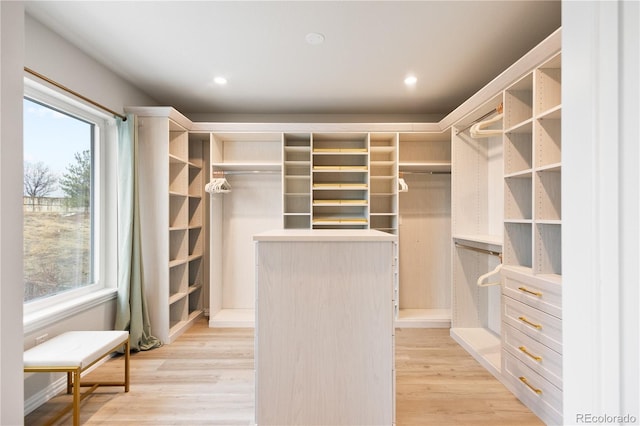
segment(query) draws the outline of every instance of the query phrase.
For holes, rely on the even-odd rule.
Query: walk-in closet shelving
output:
[[[282,171],[283,165],[283,132],[212,132],[211,137],[211,172],[221,172],[230,185],[231,192],[211,195],[211,218],[210,307],[209,325],[213,327],[246,326],[252,327],[254,323],[255,291],[255,277],[254,248],[252,238],[254,234],[283,227],[283,185],[289,185],[288,180],[283,183]],[[303,193],[304,183],[289,191]],[[285,158],[291,161],[302,161],[297,156]],[[299,138],[289,135],[289,141]],[[286,199],[287,206],[295,202]],[[292,171],[284,165],[285,172]]]
[[[312,180],[312,229],[334,228],[353,229],[367,229],[369,225],[369,137],[368,133],[313,133],[312,138],[312,162],[311,166]]]
[[[370,175],[370,206],[369,210],[370,220],[370,228],[397,235],[398,229],[398,184],[397,180],[398,172],[398,133],[370,133],[369,159]]]
[[[297,228],[302,229],[309,229],[311,222],[311,134],[297,134],[285,133],[283,139],[283,227],[291,229]]]
[[[500,92],[454,126],[452,130],[452,281],[452,322],[451,335],[459,343],[496,377],[500,377],[501,363],[500,326],[501,297],[500,286],[479,287],[476,280],[482,275],[491,271],[501,263],[498,254],[502,253],[503,227],[503,140],[501,132],[488,137],[472,138],[469,127],[480,118],[490,113],[497,114],[496,108],[504,101]],[[493,124],[489,129],[502,129],[502,121]],[[526,171],[526,162],[517,169]]]
[[[561,219],[561,58],[559,54],[523,77],[520,82],[505,91],[505,114],[529,109],[531,117],[520,117],[531,129],[530,142],[522,144],[527,150],[529,169],[519,174],[505,162],[505,241],[503,301],[502,367],[505,384],[546,423],[562,424],[562,362]],[[512,182],[515,176],[525,177],[527,182],[516,189]],[[505,153],[512,147],[508,132],[505,136]],[[512,96],[523,91],[531,91],[531,97]]]
[[[398,142],[399,168],[398,177],[402,177],[408,186],[408,191],[398,193],[399,213],[399,309],[396,320],[396,327],[449,327],[451,322],[450,261],[451,233],[451,131],[443,132],[422,132],[400,133]]]
[[[149,314],[152,326],[151,332],[165,343],[171,343],[204,312],[204,287],[207,272],[203,261],[207,255],[206,224],[206,208],[203,201],[204,181],[207,168],[209,144],[209,138],[191,137],[188,130],[190,121],[171,108],[130,108],[136,116],[136,127],[139,143],[139,160],[140,214],[142,254],[142,267],[144,271],[144,286],[147,294]]]

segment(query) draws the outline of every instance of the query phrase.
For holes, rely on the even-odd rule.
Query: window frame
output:
[[[117,288],[117,209],[116,186],[117,131],[115,118],[58,90],[25,77],[23,97],[90,123],[94,124],[94,135],[92,160],[93,174],[92,215],[92,257],[94,277],[94,283],[58,294],[23,303],[23,317],[25,333],[71,316],[116,297]]]

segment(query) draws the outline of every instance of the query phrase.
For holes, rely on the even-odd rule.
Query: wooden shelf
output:
[[[400,172],[451,172],[451,161],[444,161],[442,162],[399,162],[399,168]]]
[[[501,380],[501,342],[499,336],[484,328],[452,328],[450,332],[452,338],[464,348],[486,369],[499,380]]]
[[[451,309],[399,309],[399,313],[395,320],[395,328],[450,328],[451,322]]]
[[[280,171],[282,167],[281,163],[269,162],[226,162],[222,163],[211,163],[212,170],[217,171]]]

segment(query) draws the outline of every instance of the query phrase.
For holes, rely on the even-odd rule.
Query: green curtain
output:
[[[130,334],[130,346],[133,351],[147,350],[161,346],[162,342],[150,334],[150,324],[143,287],[143,273],[141,259],[140,228],[138,185],[138,172],[137,163],[138,151],[137,138],[135,132],[135,117],[129,113],[126,120],[117,119],[118,131],[118,288],[117,307],[115,325],[115,330],[128,330]]]

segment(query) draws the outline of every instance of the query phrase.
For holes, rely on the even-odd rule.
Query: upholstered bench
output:
[[[50,423],[54,422],[70,410],[73,409],[73,425],[79,425],[79,402],[100,386],[124,386],[124,391],[129,392],[129,333],[125,331],[74,331],[61,334],[34,347],[24,352],[24,372],[67,372],[67,393],[73,393],[73,401],[53,418]],[[80,380],[82,372],[103,358],[117,350],[124,345],[124,381],[87,383]],[[91,387],[81,395],[80,387]]]

